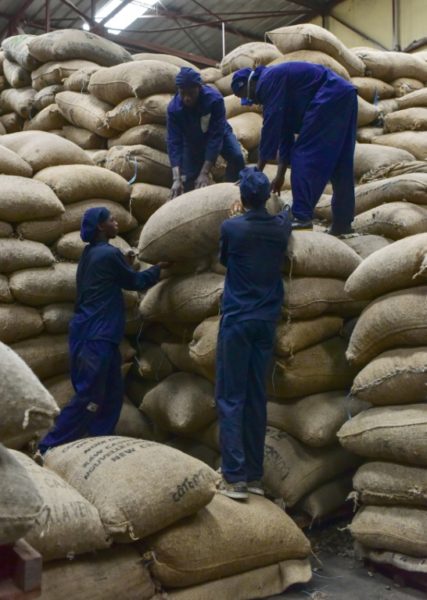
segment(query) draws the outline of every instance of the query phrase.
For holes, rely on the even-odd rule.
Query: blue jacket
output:
[[[355,87],[329,69],[320,65],[302,62],[290,62],[263,69],[257,83],[256,90],[256,101],[263,105],[263,114],[264,118],[259,151],[260,159],[264,161],[276,160],[278,150],[281,161],[289,162],[295,134],[300,131],[307,108],[313,110],[315,103],[321,104],[330,103],[331,107],[331,118],[334,113],[334,100],[351,91],[354,93]]]
[[[201,157],[206,161],[215,162],[222,149],[224,136],[232,130],[226,119],[224,100],[220,92],[204,84],[201,88],[198,102],[194,108],[188,108],[184,106],[178,92],[169,103],[167,117],[167,141],[169,158],[172,167],[182,167],[184,151],[194,155],[199,162]]]
[[[226,220],[221,226],[221,239],[220,262],[227,267],[222,305],[222,312],[225,317],[231,316],[238,321],[252,319],[275,321],[279,318],[284,297],[282,271],[285,253],[291,231],[291,220],[287,209],[275,216],[270,215],[265,208],[247,211],[244,215]]]
[[[106,242],[98,242],[86,246],[79,263],[77,271],[77,297],[74,316],[70,324],[70,338],[74,340],[104,340],[118,344],[122,340],[125,329],[125,308],[122,289],[131,290],[145,290],[157,283],[160,276],[160,268],[156,266],[150,268],[142,272],[136,272],[129,266],[120,250]]]

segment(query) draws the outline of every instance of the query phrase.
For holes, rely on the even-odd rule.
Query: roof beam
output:
[[[70,0],[60,0],[61,3],[66,5],[67,6],[80,16],[83,20],[91,26],[95,26],[97,21],[93,21],[91,17],[83,12]]]
[[[120,12],[129,4],[134,1],[132,0],[123,0],[122,2],[105,17],[98,23],[93,27],[93,29],[97,29],[104,26],[106,23]]]
[[[10,15],[8,25],[1,31],[0,36],[0,40],[4,39],[5,35],[11,35],[13,28],[17,28],[15,27],[24,16],[26,11],[35,0],[26,0],[17,11],[12,15]]]
[[[385,50],[389,50],[389,49],[377,40],[376,40],[368,35],[357,28],[344,21],[340,18],[335,15],[331,15],[331,18],[335,19],[337,22],[346,27],[350,30],[364,38],[372,43],[373,43]]]

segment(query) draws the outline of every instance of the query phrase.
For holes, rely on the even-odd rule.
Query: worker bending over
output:
[[[188,67],[182,67],[176,78],[177,92],[168,107],[167,118],[167,138],[168,152],[173,174],[172,198],[188,191],[210,185],[210,173],[220,153],[227,162],[225,178],[229,182],[237,181],[240,170],[244,168],[244,159],[238,141],[226,119],[224,100],[219,91],[207,85],[203,85],[200,73]]]
[[[223,480],[220,485],[220,492],[234,499],[247,499],[248,492],[263,495],[262,485],[264,446],[266,427],[266,378],[273,352],[276,324],[281,312],[284,296],[282,273],[284,256],[291,230],[291,221],[288,209],[272,217],[264,207],[270,194],[270,183],[266,175],[253,168],[246,168],[241,173],[240,192],[245,214],[227,220],[222,224],[220,261],[227,269],[222,305],[222,313],[217,348],[217,372],[216,399],[219,417]]]
[[[357,124],[357,92],[355,87],[329,69],[320,65],[302,62],[289,62],[270,67],[258,67],[253,71],[248,68],[237,71],[233,76],[232,87],[234,94],[242,99],[243,104],[263,104],[263,125],[259,151],[259,167],[262,171],[267,161],[278,160],[278,170],[272,185],[273,191],[279,193],[283,185],[287,166],[291,165],[291,182],[293,198],[293,228],[312,228],[313,211],[327,183],[331,181],[333,189],[332,206],[333,222],[329,233],[336,235],[350,233],[355,203],[353,163]]]
[[[109,244],[109,240],[117,236],[118,230],[117,222],[105,207],[88,209],[84,214],[81,227],[81,239],[88,243],[84,250],[77,269],[77,297],[74,316],[69,326],[69,345],[71,361],[71,378],[75,394],[59,415],[53,428],[39,444],[35,459],[41,463],[45,452],[50,448],[73,441],[86,436],[112,435],[120,415],[123,398],[123,388],[119,344],[123,338],[125,327],[125,309],[122,290],[146,290],[158,282],[160,276],[162,264],[150,268],[141,273],[133,270],[120,250]]]

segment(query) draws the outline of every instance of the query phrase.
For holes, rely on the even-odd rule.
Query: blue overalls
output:
[[[222,472],[227,482],[231,483],[260,480],[263,473],[263,461],[266,424],[266,377],[273,353],[276,326],[281,310],[284,294],[282,276],[284,256],[291,230],[291,222],[288,210],[272,217],[264,208],[248,211],[244,215],[224,221],[221,230],[221,248],[220,261],[227,269],[222,305],[222,314],[217,347],[216,399],[219,417]]]
[[[205,161],[215,162],[219,154],[226,160],[227,164],[225,177],[226,181],[233,182],[239,180],[239,174],[245,165],[241,149],[236,137],[226,119],[224,101],[220,92],[208,86],[201,86],[199,98],[195,107],[191,108],[185,107],[178,93],[174,96],[168,107],[167,122],[167,141],[169,158],[172,167],[180,167],[185,178],[184,191],[194,190],[194,183]]]
[[[303,221],[312,219],[314,209],[327,183],[331,181],[333,188],[332,208],[333,214],[333,226],[348,229],[354,217],[355,196],[353,166],[357,127],[357,90],[353,85],[323,66],[304,62],[289,62],[266,68],[261,73],[256,85],[256,101],[263,105],[264,120],[259,150],[260,159],[266,161],[275,160],[279,152],[280,161],[290,164],[294,216]]]
[[[123,388],[119,344],[123,337],[125,328],[125,308],[122,289],[133,290],[144,290],[154,285],[159,280],[160,268],[155,266],[139,273],[130,268],[120,250],[105,242],[95,242],[86,246],[80,260],[77,272],[77,297],[75,315],[70,324],[69,331],[69,344],[71,363],[71,378],[75,394],[68,404],[63,408],[52,429],[39,444],[39,450],[43,453],[48,449],[88,436],[112,435],[120,415],[123,398]]]

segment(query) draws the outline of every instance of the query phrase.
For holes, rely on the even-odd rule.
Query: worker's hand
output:
[[[280,174],[276,174],[275,178],[272,180],[271,185],[271,191],[279,195],[281,191],[284,184],[285,176]]]
[[[170,192],[170,199],[173,199],[184,193],[184,188],[182,180],[180,178],[175,180],[174,179]]]
[[[162,262],[158,262],[156,266],[160,267],[160,269],[167,269],[171,268],[171,267],[173,263],[169,261],[160,261]]]
[[[229,218],[236,216],[242,215],[244,212],[244,208],[241,202],[242,201],[235,201],[230,209],[229,214]]]
[[[137,256],[136,252],[132,249],[125,251],[125,259],[129,266],[133,266],[135,261],[136,256]]]
[[[195,189],[198,189],[209,186],[211,182],[210,178],[209,173],[203,172],[201,172],[195,181]]]

